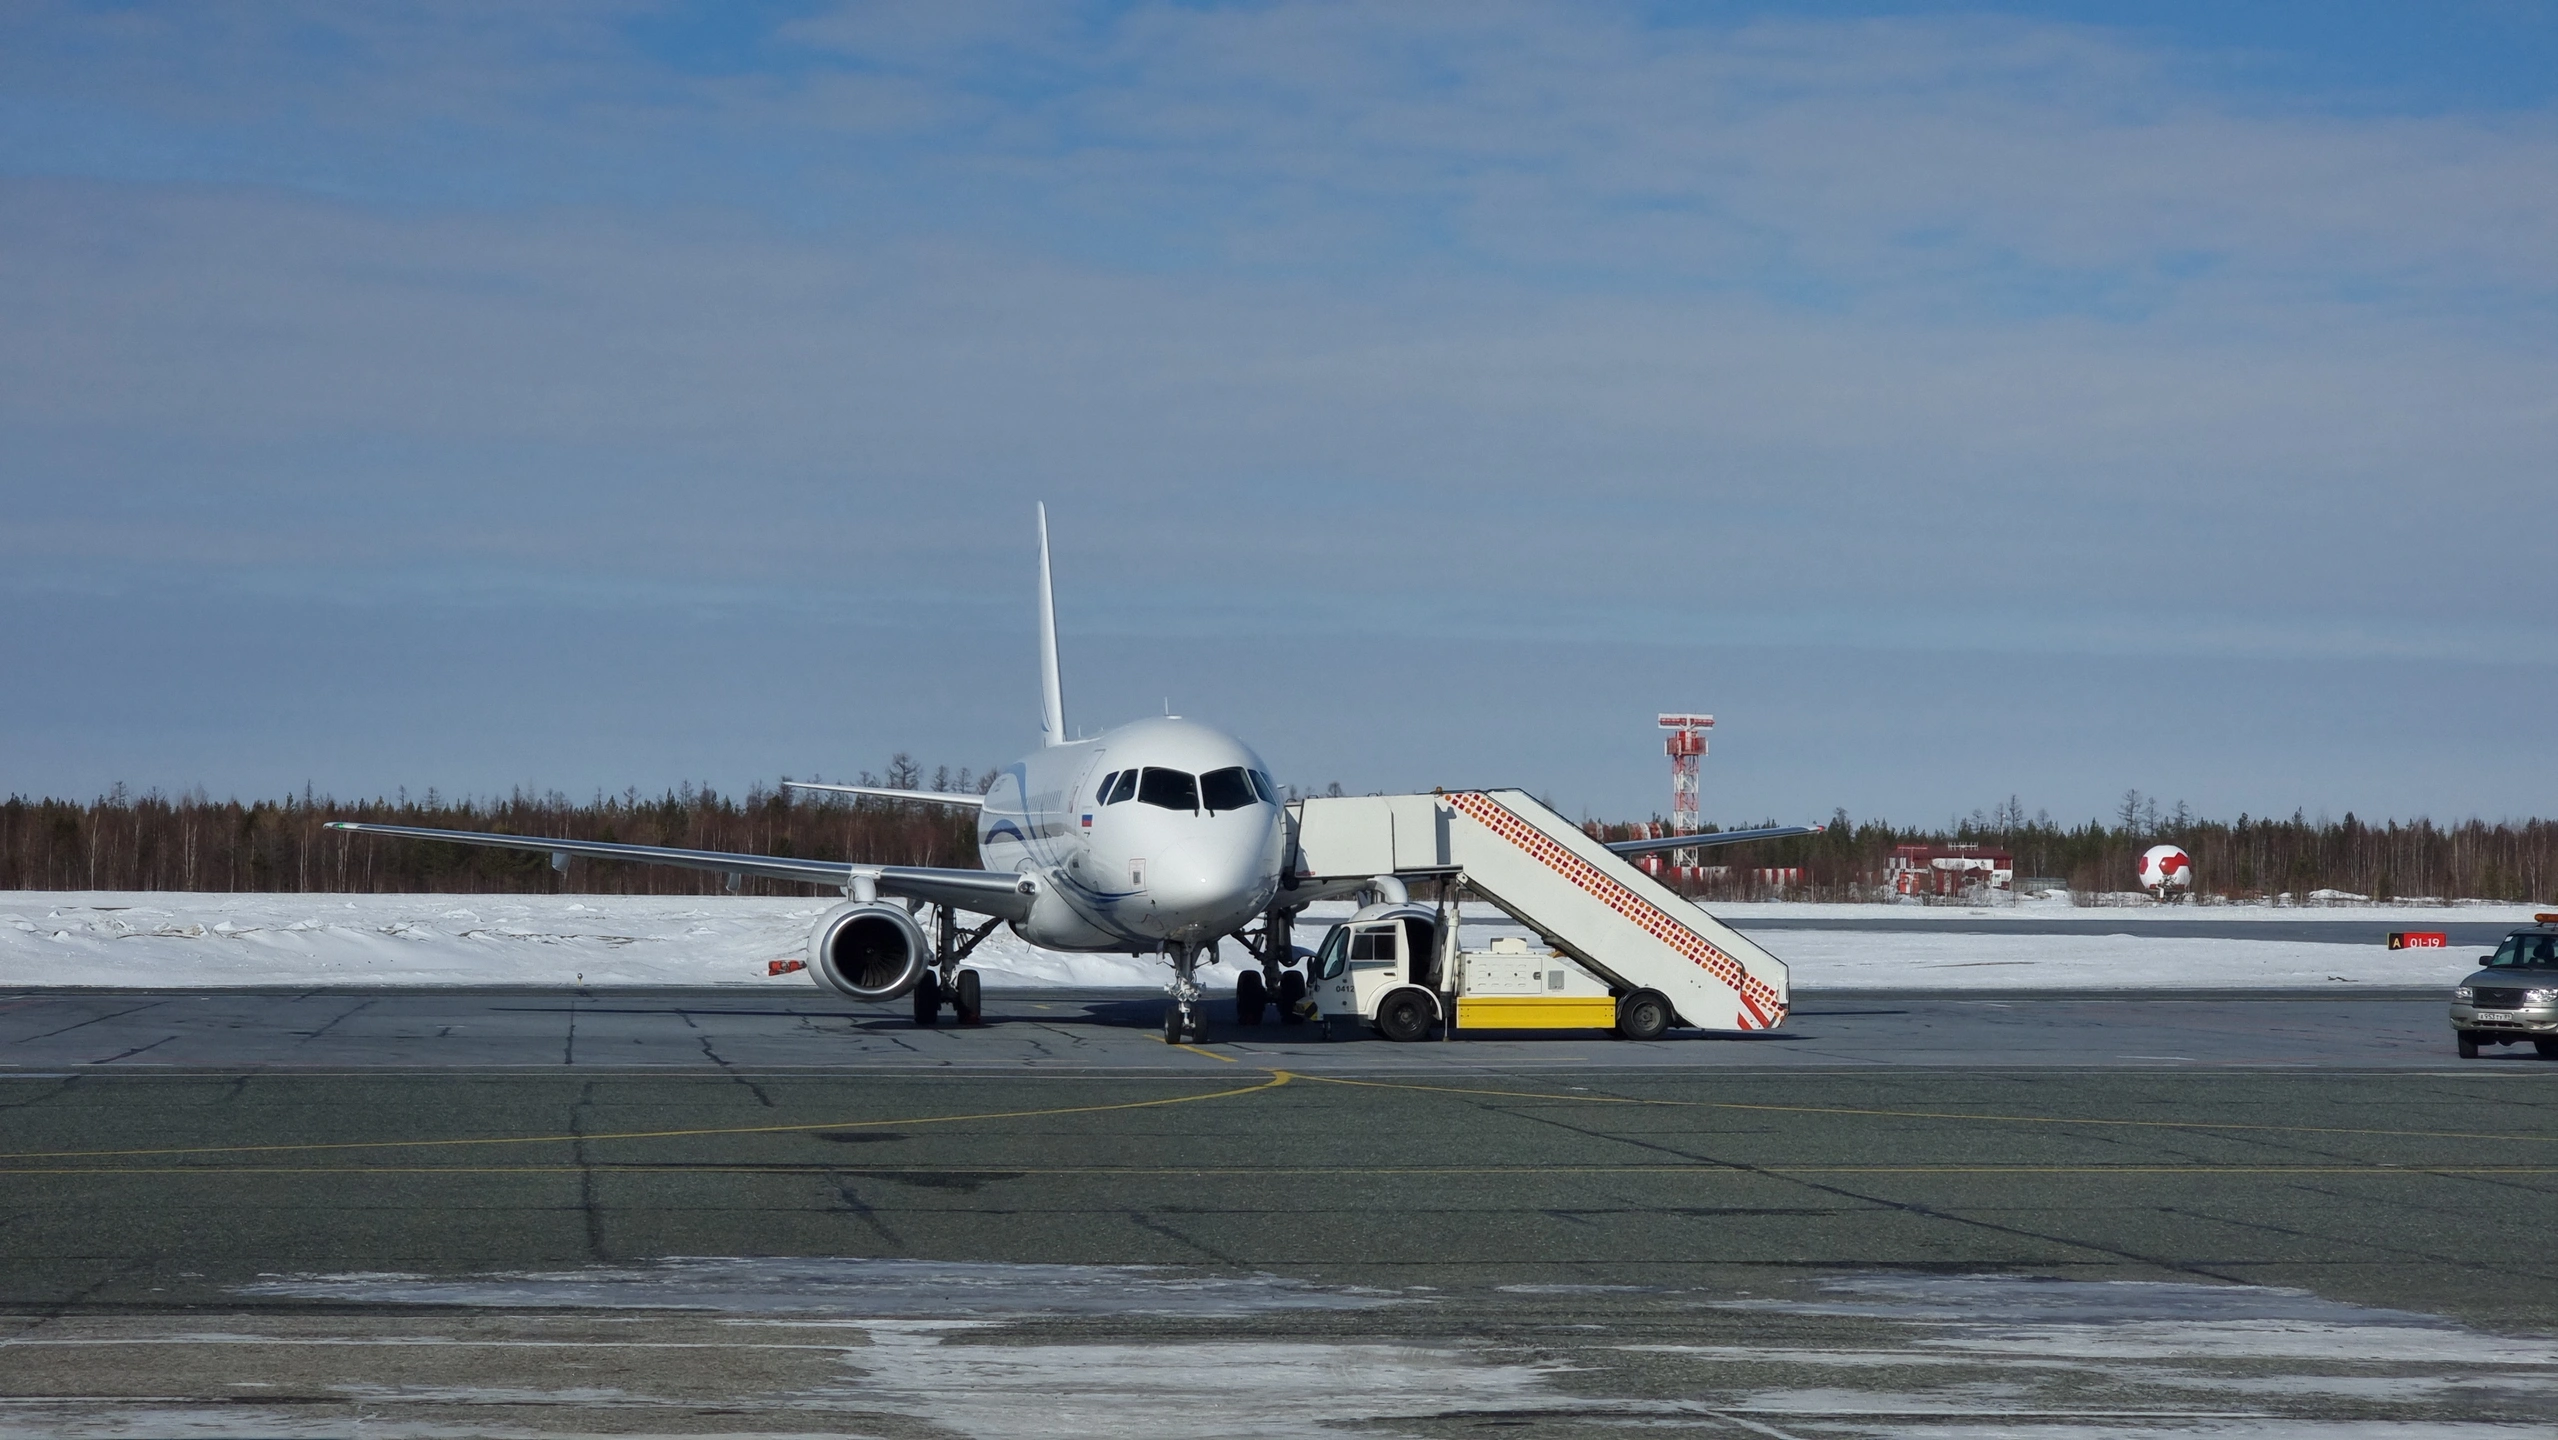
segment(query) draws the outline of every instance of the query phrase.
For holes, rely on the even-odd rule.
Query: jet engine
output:
[[[876,902],[843,904],[822,917],[811,938],[808,967],[821,984],[852,1000],[869,1002],[892,1001],[912,990],[932,959],[932,948],[915,919],[901,906]]]

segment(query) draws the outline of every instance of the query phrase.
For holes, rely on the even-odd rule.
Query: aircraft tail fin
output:
[[[1044,502],[1037,507],[1040,549],[1039,594],[1040,652],[1042,672],[1042,744],[1047,747],[1065,743],[1068,737],[1065,733],[1046,513]]]

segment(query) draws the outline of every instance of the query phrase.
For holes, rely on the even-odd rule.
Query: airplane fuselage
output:
[[[1012,928],[1033,945],[1056,950],[1149,952],[1168,946],[1201,946],[1242,928],[1269,906],[1281,887],[1286,835],[1279,799],[1261,759],[1234,737],[1194,722],[1165,718],[1134,722],[1089,739],[1045,747],[1000,772],[979,813],[980,860],[988,870],[1020,872],[1039,884],[1032,913]]]

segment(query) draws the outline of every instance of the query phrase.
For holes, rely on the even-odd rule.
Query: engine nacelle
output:
[[[893,1001],[912,990],[932,960],[932,947],[914,918],[900,906],[876,902],[840,905],[822,918],[811,936],[808,967],[820,983],[849,999],[868,1002]]]

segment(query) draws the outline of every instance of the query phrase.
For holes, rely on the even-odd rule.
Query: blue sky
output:
[[[1724,819],[1851,813],[1931,822],[2006,798],[2083,818],[2131,786],[2214,813],[2558,814],[2544,717],[2558,701],[2552,582],[2534,544],[2558,523],[2558,8],[2483,2],[2405,5],[51,6],[0,12],[0,514],[8,539],[0,789],[82,795],[113,783],[228,792],[652,788],[878,768],[889,751],[983,766],[1031,740],[1030,504],[1053,508],[1072,718],[1094,727],[1170,705],[1239,730],[1298,784],[1525,783],[1576,811],[1639,815],[1667,799],[1651,712],[1698,705],[1722,715],[1705,795]]]

